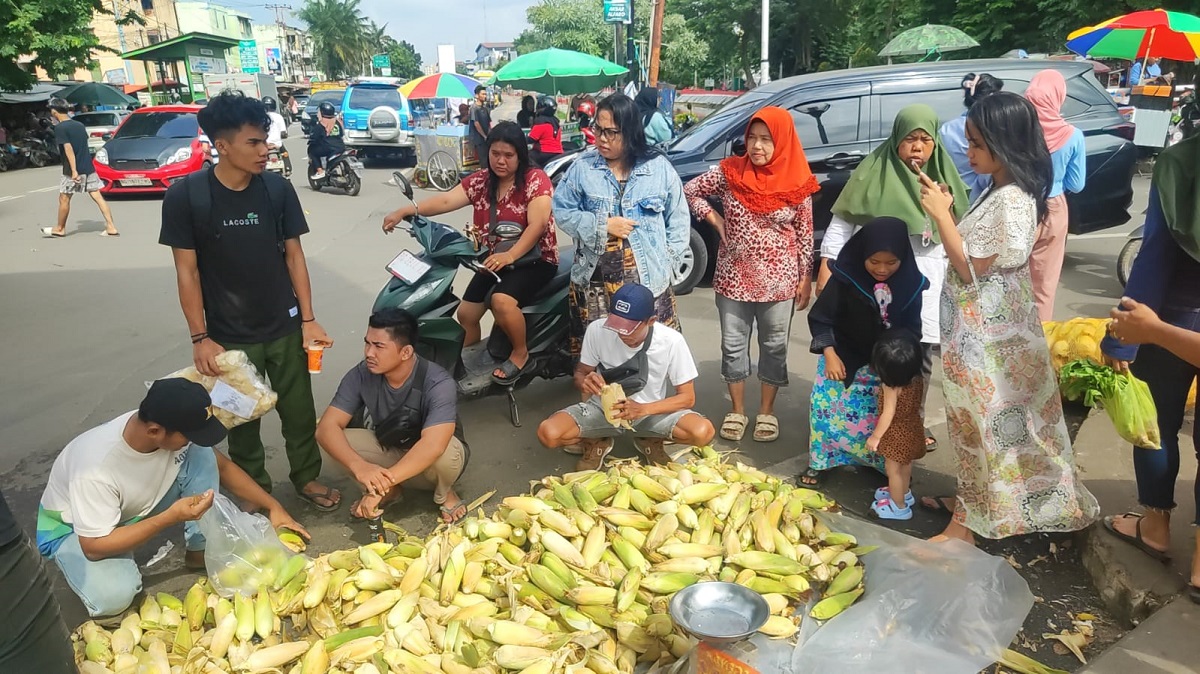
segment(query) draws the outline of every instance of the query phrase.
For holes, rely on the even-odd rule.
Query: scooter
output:
[[[284,157],[286,154],[286,149],[271,147],[268,152],[266,170],[274,172],[286,178],[290,177],[290,173],[284,161]]]
[[[357,196],[361,190],[363,165],[356,155],[356,151],[349,149],[328,159],[326,163],[324,175],[318,179],[315,175],[318,165],[311,161],[308,166],[308,180],[312,191],[318,191],[327,186],[343,190],[348,196]]]
[[[511,423],[519,428],[521,422],[514,390],[539,377],[549,379],[570,375],[575,367],[568,345],[568,288],[573,250],[562,250],[557,273],[530,304],[522,309],[526,318],[529,361],[512,383],[501,385],[494,382],[491,374],[511,354],[511,342],[498,326],[479,344],[464,348],[465,332],[454,316],[461,300],[453,293],[453,284],[460,266],[474,273],[495,274],[481,264],[486,252],[481,253],[470,239],[448,225],[432,221],[418,214],[399,227],[414,238],[424,251],[418,254],[403,249],[387,267],[392,276],[377,297],[372,311],[394,308],[404,309],[417,317],[419,326],[418,353],[452,373],[458,385],[459,395],[468,398],[503,392],[508,398]],[[392,177],[408,201],[413,201],[413,187],[398,171]]]

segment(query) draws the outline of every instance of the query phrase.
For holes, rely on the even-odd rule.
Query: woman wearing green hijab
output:
[[[921,206],[921,184],[914,166],[938,183],[954,197],[954,215],[961,218],[969,206],[968,191],[939,135],[939,118],[929,105],[915,104],[900,109],[894,120],[891,135],[856,168],[832,208],[833,218],[822,239],[821,250],[822,263],[818,274],[818,293],[830,276],[829,265],[837,258],[843,245],[858,228],[875,218],[891,216],[903,220],[908,226],[909,237],[919,270],[931,282],[923,297],[921,341],[924,353],[925,392],[927,396],[933,361],[933,347],[939,344],[939,304],[946,263],[946,257],[937,232]],[[926,441],[929,452],[937,447],[927,428]]]

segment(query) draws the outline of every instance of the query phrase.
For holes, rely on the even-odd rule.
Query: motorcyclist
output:
[[[292,165],[289,154],[283,144],[282,140],[286,133],[287,124],[283,117],[278,111],[278,103],[273,97],[267,96],[262,98],[262,102],[267,111],[270,122],[268,130],[267,144],[269,148],[278,150],[284,164],[284,176],[289,177],[292,171]]]
[[[318,124],[314,126],[309,138],[308,149],[309,160],[314,170],[313,179],[323,179],[325,175],[325,166],[328,159],[344,152],[343,129],[338,117],[337,110],[330,101],[320,103],[319,110]]]
[[[579,123],[579,127],[584,136],[587,145],[591,146],[595,146],[595,134],[591,127],[592,121],[595,115],[595,104],[588,100],[583,100],[578,105],[576,112],[576,118]]]
[[[557,117],[557,101],[553,96],[545,95],[539,95],[536,102],[535,115],[529,135],[529,139],[534,143],[534,147],[530,154],[530,160],[539,167],[545,167],[548,162],[563,153],[562,134],[560,123]]]

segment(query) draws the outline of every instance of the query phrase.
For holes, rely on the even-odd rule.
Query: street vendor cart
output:
[[[424,173],[430,186],[440,191],[449,191],[457,185],[463,176],[479,168],[479,162],[474,148],[469,141],[469,127],[464,125],[440,124],[434,128],[418,128],[413,131],[416,139],[417,174]]]

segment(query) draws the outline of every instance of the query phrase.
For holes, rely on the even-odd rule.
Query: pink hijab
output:
[[[1042,70],[1034,76],[1024,94],[1026,98],[1034,107],[1037,113],[1049,151],[1054,152],[1066,145],[1075,131],[1075,127],[1067,123],[1061,115],[1060,110],[1066,99],[1066,83],[1064,77],[1056,70]]]

